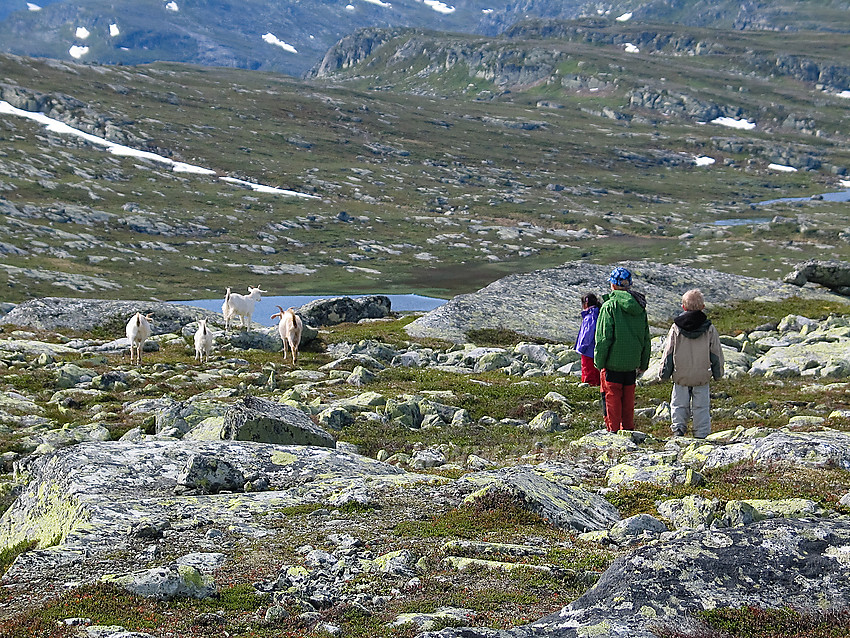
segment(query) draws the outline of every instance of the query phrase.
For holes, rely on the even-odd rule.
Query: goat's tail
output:
[[[137,313],[135,319],[136,317],[136,326],[139,327],[141,326],[141,317],[140,313]]]

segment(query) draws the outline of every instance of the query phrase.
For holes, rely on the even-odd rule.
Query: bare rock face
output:
[[[829,607],[832,601],[845,600],[850,593],[850,565],[841,557],[850,539],[850,522],[841,518],[814,521],[781,519],[765,521],[742,528],[711,529],[682,533],[666,543],[650,543],[616,560],[592,589],[568,606],[529,625],[502,632],[484,628],[454,628],[419,634],[420,638],[481,638],[493,636],[521,638],[544,635],[555,638],[574,638],[591,635],[600,638],[655,638],[652,628],[660,624],[681,625],[688,613],[720,607],[805,608]]]
[[[819,284],[840,295],[850,296],[850,263],[836,260],[809,260],[796,266],[794,270],[784,278],[784,282],[798,286],[803,286],[807,283]]]
[[[250,441],[286,445],[311,445],[332,448],[336,446],[334,438],[315,424],[304,412],[293,407],[252,396],[248,396],[229,408],[225,415],[221,438],[240,441]]]
[[[590,291],[600,296],[611,289],[607,282],[612,266],[575,262],[555,268],[507,276],[474,293],[458,296],[408,325],[406,329],[412,336],[444,339],[464,343],[468,330],[486,328],[506,328],[523,335],[561,341],[572,341],[578,331],[582,296]],[[668,323],[681,311],[681,295],[690,288],[701,288],[709,305],[756,299],[778,299],[796,296],[836,300],[830,293],[805,289],[772,280],[741,276],[712,270],[705,270],[654,263],[625,261],[619,262],[633,273],[633,289],[646,295],[649,322]]]
[[[18,305],[0,319],[0,323],[47,330],[69,329],[79,331],[90,331],[96,328],[105,329],[118,335],[123,334],[126,321],[137,312],[153,317],[152,328],[154,335],[180,331],[183,325],[204,318],[217,325],[223,325],[221,314],[199,308],[163,302],[143,301],[127,301],[50,297],[29,300]]]

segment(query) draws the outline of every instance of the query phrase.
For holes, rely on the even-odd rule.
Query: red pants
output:
[[[600,372],[594,365],[594,359],[585,355],[581,355],[581,381],[588,384],[598,386],[600,385]]]
[[[601,387],[604,398],[604,417],[606,429],[611,432],[616,432],[622,429],[627,430],[634,430],[634,424],[635,384],[614,383],[607,380],[607,371],[603,369],[601,377]]]

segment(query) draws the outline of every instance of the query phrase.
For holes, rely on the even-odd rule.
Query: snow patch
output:
[[[84,40],[88,38],[91,32],[86,28],[81,26],[76,28],[75,33],[75,37]]]
[[[624,49],[626,53],[639,53],[639,50],[640,51],[638,47],[631,43],[627,43],[624,45]]]
[[[30,11],[41,11],[42,7],[36,4],[28,2],[27,5],[27,9]]]
[[[850,90],[844,90],[837,94],[837,96],[843,98],[850,99]]]
[[[850,188],[850,180],[839,180],[839,185],[844,188]]]
[[[113,23],[114,24],[110,24],[109,31],[111,37],[115,37],[119,35],[121,33],[117,24]]]
[[[0,100],[0,114],[13,115],[26,118],[45,126],[47,130],[56,133],[76,136],[98,146],[104,147],[106,151],[115,155],[141,158],[171,167],[174,172],[187,173],[203,175],[215,175],[216,171],[203,167],[175,161],[148,151],[143,151],[119,144],[74,128],[65,123],[37,112],[32,112],[17,108],[5,101]],[[276,188],[227,177],[219,177],[221,181],[233,183],[248,187],[255,191],[314,199],[319,196],[294,191]]]
[[[751,130],[756,127],[756,123],[743,119],[739,119],[723,116],[724,117],[719,117],[711,121],[712,123],[734,128],[746,130]]]
[[[262,39],[269,44],[276,45],[287,51],[291,53],[298,53],[295,47],[279,39],[273,34],[269,32],[263,35]]]
[[[624,22],[628,21],[633,17],[633,13],[631,12],[627,12],[614,19],[619,22]]]
[[[169,2],[165,5],[165,9],[168,11],[175,12],[179,12],[179,8],[176,2],[172,1],[170,2]]]
[[[444,3],[439,0],[423,0],[424,4],[439,13],[445,14],[449,14],[454,13],[456,9],[454,6],[450,7]]]
[[[392,6],[391,3],[387,2],[383,2],[382,0],[362,0],[365,2],[377,5],[378,6],[387,8]]]
[[[246,181],[230,177],[220,177],[221,180],[226,182],[240,185],[249,188],[254,191],[266,193],[281,194],[306,198],[317,198],[317,196],[274,187],[267,186]]]
[[[717,161],[713,158],[708,156],[695,156],[695,162],[696,166],[708,166],[713,164]]]
[[[482,9],[481,12],[486,15],[488,15],[492,13],[494,13],[494,9]]]
[[[351,4],[347,4],[349,5],[346,5],[345,9],[349,11],[354,11],[355,7]]]
[[[797,172],[798,169],[790,166],[772,163],[767,166],[771,169],[782,172]]]
[[[78,59],[85,55],[89,52],[89,47],[85,46],[75,45],[69,48],[69,53],[73,58]]]

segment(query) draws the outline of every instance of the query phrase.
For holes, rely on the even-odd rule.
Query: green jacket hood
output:
[[[615,290],[603,296],[605,302],[610,301],[622,312],[628,315],[640,315],[644,313],[646,305],[646,301],[645,296],[635,291]]]

